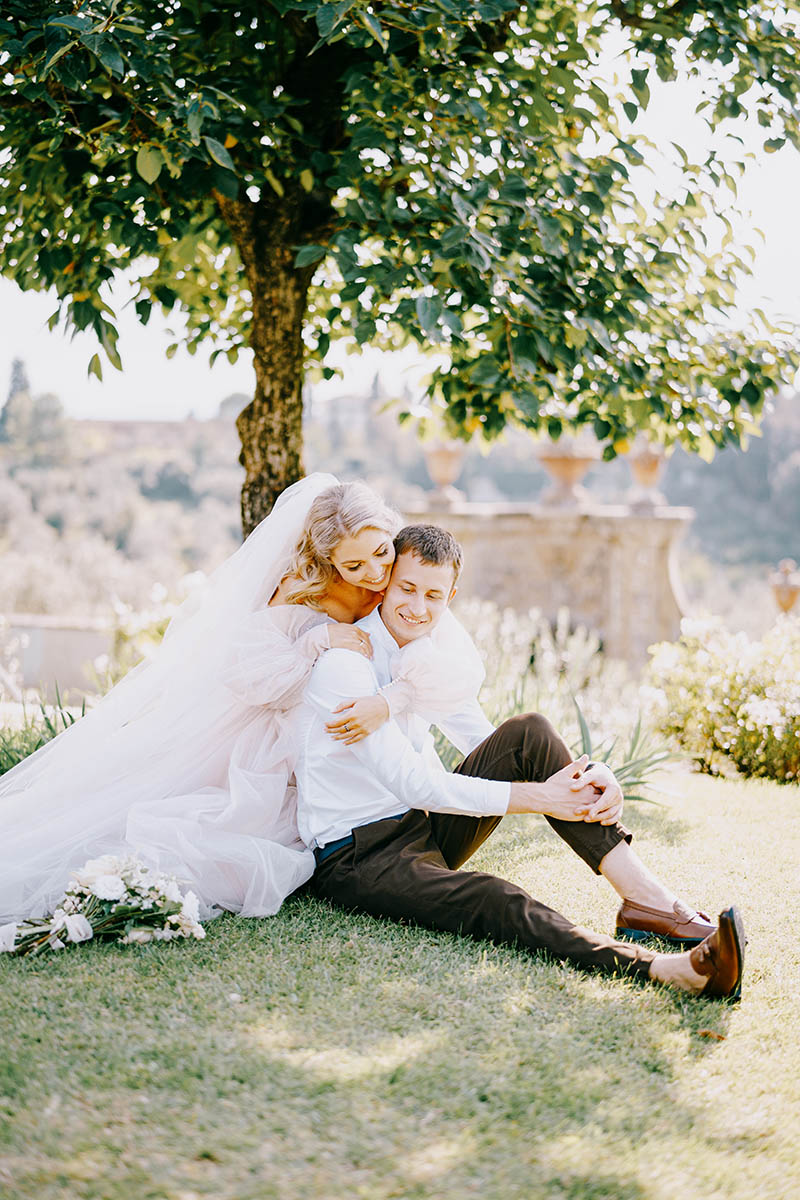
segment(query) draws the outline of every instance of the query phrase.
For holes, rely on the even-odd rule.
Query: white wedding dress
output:
[[[247,916],[268,916],[313,873],[314,857],[297,835],[292,709],[298,703],[315,660],[328,646],[326,615],[300,605],[268,607],[268,602],[285,570],[314,498],[337,480],[317,473],[290,487],[244,544],[179,609],[153,659],[137,666],[83,718],[0,779],[0,924],[44,915],[56,908],[72,871],[101,854],[137,854],[146,863],[174,875],[197,894],[204,917],[224,908]],[[394,691],[393,706],[410,707],[432,721],[457,711],[474,697],[484,674],[471,638],[448,612],[433,634],[398,652],[392,675],[404,685]]]

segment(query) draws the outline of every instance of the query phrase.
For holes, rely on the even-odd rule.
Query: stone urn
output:
[[[665,466],[665,455],[662,447],[645,442],[635,447],[628,458],[634,483],[627,497],[632,508],[640,510],[648,510],[666,505],[666,499],[657,486]]]
[[[776,570],[770,574],[769,581],[777,604],[781,612],[788,613],[794,606],[800,593],[800,574],[796,561],[789,557],[780,561]]]
[[[437,507],[448,508],[466,499],[465,494],[453,486],[462,469],[467,448],[465,443],[457,440],[444,440],[438,439],[424,445],[424,454],[427,471],[434,485],[434,491],[430,494],[429,501]]]
[[[540,503],[554,507],[578,507],[589,499],[588,491],[582,486],[583,478],[600,457],[600,449],[596,443],[580,438],[561,438],[557,442],[551,441],[540,445],[537,456],[553,482],[540,497]]]

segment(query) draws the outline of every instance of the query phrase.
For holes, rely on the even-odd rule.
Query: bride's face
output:
[[[365,528],[355,535],[346,537],[338,544],[331,554],[331,561],[345,581],[371,591],[380,592],[386,588],[395,554],[392,538],[384,531],[373,528]]]

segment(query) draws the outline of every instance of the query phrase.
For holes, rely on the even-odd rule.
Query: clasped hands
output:
[[[619,820],[623,810],[624,798],[620,784],[607,764],[590,761],[585,753],[549,778],[543,786],[546,792],[546,806],[541,809],[548,815],[562,820],[579,821],[609,825]]]

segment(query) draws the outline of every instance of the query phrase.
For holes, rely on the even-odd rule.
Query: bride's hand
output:
[[[334,710],[334,714],[342,714],[338,720],[333,720],[326,725],[326,729],[334,739],[348,745],[356,743],[380,727],[389,717],[389,704],[381,695],[371,695],[340,705]]]
[[[336,648],[356,651],[368,658],[372,658],[372,647],[369,635],[364,631],[346,623],[333,623],[328,626],[330,648]]]

